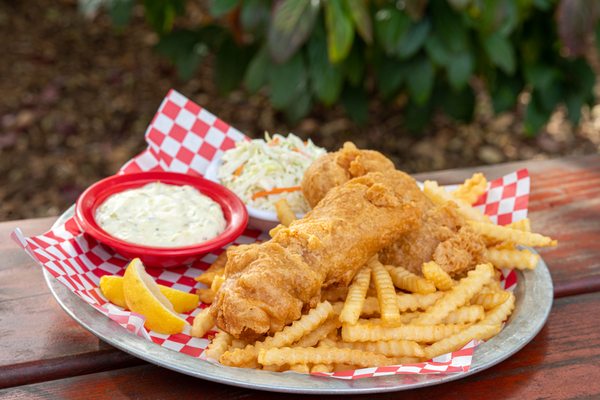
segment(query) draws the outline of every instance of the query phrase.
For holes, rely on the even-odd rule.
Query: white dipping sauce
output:
[[[182,186],[165,184],[157,182],[148,184],[142,187],[128,190],[112,195],[97,208],[95,215],[95,220],[101,228],[114,237],[136,244],[163,247],[178,247],[196,244],[209,240],[217,236],[225,230],[226,222],[220,205],[191,186]]]

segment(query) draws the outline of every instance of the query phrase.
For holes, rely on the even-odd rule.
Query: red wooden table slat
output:
[[[556,301],[548,323],[534,340],[518,353],[502,363],[476,375],[445,384],[405,392],[363,396],[344,396],[339,398],[350,399],[359,398],[404,399],[434,399],[438,400],[464,398],[485,399],[493,398],[516,399],[542,398],[547,399],[600,398],[600,321],[589,316],[600,315],[600,293],[588,294],[563,298]],[[0,391],[0,399],[70,398],[84,394],[86,399],[151,398],[169,399],[198,398],[241,398],[248,399],[279,398],[282,394],[274,394],[231,387],[196,379],[154,366],[149,365],[99,373],[7,389]],[[301,399],[307,396],[286,395],[290,399]]]
[[[128,366],[140,364],[141,360],[117,350],[101,341],[81,327],[65,313],[51,295],[38,266],[32,261],[30,257],[15,245],[8,236],[16,226],[20,227],[28,234],[41,234],[50,227],[56,218],[44,218],[0,223],[0,314],[0,388],[70,376],[76,373],[80,374],[105,370],[119,366]]]

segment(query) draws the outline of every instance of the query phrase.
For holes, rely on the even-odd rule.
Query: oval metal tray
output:
[[[165,348],[132,334],[88,305],[54,278],[44,268],[44,276],[52,293],[62,308],[79,324],[102,340],[121,350],[159,366],[195,377],[225,384],[254,389],[278,392],[316,394],[357,394],[390,392],[429,386],[463,378],[481,371],[499,363],[517,352],[536,336],[543,326],[548,317],[553,302],[553,289],[551,277],[546,264],[541,260],[534,271],[518,272],[518,284],[515,292],[517,300],[515,310],[502,331],[496,336],[476,348],[471,367],[468,372],[451,374],[403,375],[346,380],[319,377],[291,372],[280,373],[248,369],[226,367],[194,358]],[[69,208],[54,224],[59,225],[73,215],[73,208]]]

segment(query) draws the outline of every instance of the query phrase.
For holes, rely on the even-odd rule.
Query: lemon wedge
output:
[[[158,286],[151,276],[147,274],[143,265],[140,259],[136,258],[130,262],[126,269],[123,280],[123,290],[126,304],[129,309],[142,315],[146,318],[145,327],[156,332],[166,334],[173,334],[182,332],[184,328],[189,324],[175,312],[172,305],[166,297],[161,292]]]
[[[175,312],[180,313],[186,313],[198,307],[199,301],[199,297],[198,295],[185,292],[162,285],[157,285],[160,291],[169,301],[172,305]],[[123,308],[127,308],[125,297],[123,290],[123,277],[114,275],[106,275],[101,277],[99,286],[103,294],[110,302]]]

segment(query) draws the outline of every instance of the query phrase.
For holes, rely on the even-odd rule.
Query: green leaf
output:
[[[269,75],[270,91],[270,97],[272,105],[277,109],[285,109],[304,92],[307,91],[307,72],[305,67],[303,58],[300,52],[294,55],[290,60],[283,64],[272,64]]]
[[[172,29],[174,20],[176,15],[181,15],[185,10],[184,0],[173,0],[169,1],[159,0],[144,0],[145,16],[150,25],[159,33],[163,33],[170,32]]]
[[[406,81],[410,73],[410,69],[406,63],[400,61],[400,60],[382,55],[377,61],[376,70],[377,83],[379,91],[384,99],[388,100],[397,94],[399,90]]]
[[[425,19],[417,23],[413,23],[406,34],[402,38],[396,47],[396,53],[400,58],[405,59],[410,58],[420,50],[424,44],[430,31],[430,21]]]
[[[325,4],[325,11],[328,45],[328,52],[330,63],[338,63],[346,58],[351,48],[354,36],[354,28],[351,19],[347,14],[343,5],[342,0],[328,0]]]
[[[359,34],[367,44],[371,44],[373,39],[372,24],[371,17],[366,0],[345,0],[346,9],[350,15]]]
[[[329,63],[327,56],[327,43],[324,35],[313,35],[308,44],[307,50],[308,56],[308,74],[310,78],[311,88],[316,97],[324,104],[329,106],[333,104],[338,100],[342,87],[343,80],[342,65],[333,65]]]
[[[312,32],[320,10],[320,0],[284,0],[275,4],[268,35],[268,43],[270,54],[273,60],[279,63],[284,63],[291,58],[308,38]]]
[[[526,108],[524,122],[525,133],[527,137],[532,137],[538,134],[541,129],[546,123],[550,117],[550,113],[544,112],[538,103],[537,95],[533,92],[530,101]]]
[[[187,30],[174,31],[161,37],[155,48],[158,53],[163,55],[170,59],[176,66],[179,74],[182,79],[187,80],[191,78],[195,72],[198,66],[208,51],[208,47],[201,42],[201,38],[198,32]]]
[[[132,13],[134,4],[135,4],[134,0],[112,0],[109,4],[109,13],[113,24],[121,28],[128,24],[131,18]]]
[[[405,121],[405,125],[408,130],[413,133],[418,134],[422,133],[423,129],[429,122],[431,118],[431,114],[433,110],[431,102],[421,105],[415,104],[414,102],[410,101],[407,106],[404,113]]]
[[[433,1],[431,5],[432,25],[437,36],[441,41],[449,53],[458,53],[469,50],[469,38],[466,24],[460,15],[448,6],[447,1]]]
[[[475,95],[473,91],[470,87],[465,87],[461,90],[457,91],[453,91],[446,87],[440,90],[436,90],[435,94],[436,102],[441,107],[445,114],[446,114],[458,121],[468,122],[472,120],[473,118],[475,106]]]
[[[303,92],[291,103],[285,108],[284,113],[286,117],[290,123],[296,123],[308,114],[311,108],[312,104],[312,100],[311,95],[307,92]]]
[[[495,0],[493,1],[486,1],[479,9],[481,12],[479,22],[480,31],[487,35],[496,32],[505,37],[512,33],[519,21],[517,2],[513,0]]]
[[[524,68],[524,73],[526,81],[531,84],[533,88],[541,90],[545,90],[549,87],[553,85],[561,78],[561,74],[560,70],[556,68],[549,65],[541,64],[533,64],[531,65],[526,65]]]
[[[421,57],[410,63],[409,71],[411,71],[411,75],[407,82],[408,87],[411,98],[417,105],[424,105],[430,97],[433,88],[435,77],[434,67],[428,59],[424,57]]]
[[[409,17],[395,8],[389,7],[379,10],[375,15],[375,33],[377,39],[387,54],[391,55],[395,53],[400,42],[409,30],[411,26],[411,21]]]
[[[581,96],[580,94],[576,93],[567,93],[564,100],[567,110],[568,117],[571,122],[576,125],[580,123],[579,122],[581,117],[581,110],[585,101],[585,96]]]
[[[244,31],[249,32],[263,34],[267,31],[270,15],[270,0],[244,0],[242,3],[240,15],[240,21]]]
[[[461,11],[471,4],[472,0],[448,0],[448,3],[455,9]]]
[[[347,85],[344,89],[341,98],[341,102],[348,116],[354,121],[359,124],[365,124],[368,120],[368,99],[364,89],[360,86],[356,87]]]
[[[267,48],[263,47],[258,51],[250,62],[244,77],[244,83],[247,89],[252,93],[256,92],[268,82],[268,73],[270,65],[270,61]]]
[[[448,80],[450,84],[455,90],[459,91],[465,88],[474,71],[474,62],[472,54],[468,52],[453,55],[452,62],[448,63],[446,67],[447,68]]]
[[[210,7],[209,11],[211,15],[215,17],[219,17],[233,10],[238,4],[240,0],[210,0]]]
[[[501,113],[514,108],[517,102],[519,94],[523,91],[524,87],[523,83],[515,77],[510,77],[504,74],[499,73],[496,78],[495,83],[490,91],[493,106],[495,113]]]
[[[363,52],[359,43],[355,42],[355,44],[352,48],[348,56],[343,63],[343,69],[346,77],[352,86],[358,86],[362,82],[364,74],[366,64],[366,60]]]
[[[426,52],[429,57],[436,65],[441,66],[446,66],[451,63],[452,58],[448,50],[445,46],[441,40],[436,34],[432,34],[427,37],[425,44],[425,48]]]
[[[239,47],[230,36],[224,40],[216,54],[215,77],[216,84],[221,94],[225,94],[236,88],[241,82],[253,51],[250,47]]]
[[[507,74],[511,75],[515,72],[516,64],[514,50],[509,40],[497,33],[495,33],[483,39],[483,46],[485,51],[491,62]]]

